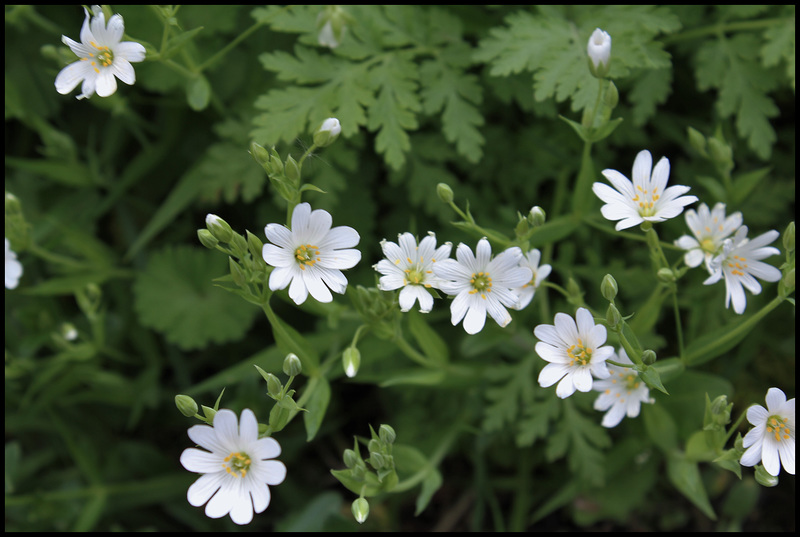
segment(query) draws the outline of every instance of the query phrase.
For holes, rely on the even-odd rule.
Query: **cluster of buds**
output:
[[[268,426],[267,430],[269,434],[282,430],[297,412],[305,410],[297,404],[293,397],[295,390],[289,388],[295,377],[302,372],[302,365],[298,356],[290,352],[283,361],[283,372],[290,377],[284,386],[276,375],[266,372],[256,365],[255,367],[267,383],[267,393],[269,397],[276,401],[270,413]]]
[[[361,455],[358,437],[354,441],[354,448],[344,450],[343,457],[346,470],[331,470],[332,474],[347,488],[360,496],[352,503],[352,511],[355,518],[359,523],[363,523],[367,518],[369,511],[369,504],[366,498],[380,493],[389,492],[397,485],[398,481],[392,449],[396,436],[394,429],[390,425],[382,424],[377,434],[370,425],[371,437],[369,441],[361,440],[366,444],[369,455],[365,460]]]

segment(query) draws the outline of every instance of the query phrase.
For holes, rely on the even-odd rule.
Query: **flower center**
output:
[[[711,238],[707,238],[700,241],[700,245],[702,249],[706,252],[711,254],[715,253],[717,249],[714,240]]]
[[[773,415],[768,418],[766,426],[766,431],[773,434],[775,441],[779,442],[782,440],[788,440],[791,436],[791,431],[787,425],[788,419],[777,415]]]
[[[638,205],[640,215],[645,217],[654,216],[656,212],[654,205],[660,197],[657,193],[658,188],[654,188],[651,193],[640,186],[636,186],[637,193],[632,199],[633,202]]]
[[[417,285],[422,284],[430,288],[430,284],[424,284],[426,276],[426,271],[422,270],[419,266],[416,265],[410,268],[405,269],[406,277],[405,276],[406,283],[411,284]]]
[[[100,73],[98,65],[105,68],[112,66],[114,59],[114,52],[107,46],[100,46],[93,42],[89,44],[96,49],[97,53],[90,53],[88,58],[81,58],[85,61],[90,61],[91,65],[96,73]]]
[[[747,259],[743,257],[737,255],[733,255],[727,262],[728,266],[731,270],[731,274],[738,276],[743,276],[744,274],[743,270],[749,266],[746,263]]]
[[[637,375],[632,373],[625,374],[625,382],[628,393],[636,389],[640,386],[640,382]]]
[[[586,348],[579,338],[577,344],[571,346],[567,349],[567,353],[571,361],[569,365],[572,366],[576,365],[581,366],[587,365],[591,361],[592,349]]]
[[[244,478],[251,465],[251,459],[246,453],[238,452],[233,452],[224,458],[224,462],[223,466],[228,474],[236,477],[240,477]]]
[[[491,292],[492,280],[488,272],[479,272],[477,273],[473,273],[470,280],[470,284],[472,285],[473,289],[468,292],[471,294],[479,293],[483,299],[486,299],[486,293]]]
[[[295,252],[295,256],[301,269],[304,270],[306,266],[313,266],[314,263],[318,261],[320,252],[317,246],[310,245],[302,245],[297,248]]]

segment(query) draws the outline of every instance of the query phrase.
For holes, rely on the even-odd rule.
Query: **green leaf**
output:
[[[440,488],[443,483],[443,479],[441,473],[434,468],[423,481],[420,493],[415,503],[415,517],[422,513],[429,503],[434,493]]]
[[[409,328],[417,343],[427,358],[432,362],[436,364],[446,364],[449,359],[449,351],[447,343],[442,338],[437,331],[430,327],[425,318],[425,314],[420,313],[416,310],[412,310],[405,316],[408,320]]]
[[[253,321],[258,310],[212,284],[212,279],[228,269],[225,258],[205,249],[184,246],[163,249],[153,254],[144,270],[138,274],[134,283],[134,305],[141,324],[164,334],[167,340],[185,350],[205,348],[211,342],[222,343],[239,339],[246,333]]]
[[[327,380],[324,376],[316,376],[311,378],[306,390],[310,391],[311,395],[305,404],[306,411],[303,416],[307,437],[306,441],[309,442],[315,437],[321,425],[330,400],[331,394],[330,386]]]
[[[737,130],[740,136],[745,138],[750,148],[760,157],[765,160],[769,158],[772,146],[776,140],[776,134],[768,119],[779,115],[779,110],[767,93],[779,86],[774,70],[764,69],[758,60],[759,40],[755,35],[740,33],[729,38],[705,42],[698,51],[696,57],[698,88],[702,91],[713,88],[718,90],[717,109],[723,118],[735,116]]]
[[[264,310],[273,329],[273,333],[278,347],[282,349],[285,354],[294,353],[300,358],[304,371],[313,378],[317,373],[319,362],[319,355],[303,336],[292,327],[281,320],[274,312],[269,304],[264,304]]]
[[[732,194],[732,202],[735,206],[740,204],[749,197],[751,193],[755,188],[769,173],[773,167],[766,167],[738,175],[733,179]]]
[[[207,78],[202,75],[198,75],[187,83],[187,101],[190,107],[196,111],[201,111],[206,108],[210,100],[212,91]]]
[[[697,463],[688,461],[682,454],[669,456],[667,460],[667,475],[671,483],[688,499],[707,516],[713,520],[716,520],[716,516],[706,493]]]
[[[677,427],[672,417],[659,403],[652,405],[642,405],[642,415],[646,430],[653,443],[666,454],[671,453],[678,445]]]

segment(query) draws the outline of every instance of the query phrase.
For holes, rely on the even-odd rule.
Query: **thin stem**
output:
[[[403,353],[415,362],[425,367],[430,368],[432,365],[429,360],[410,345],[403,336],[398,334],[393,340],[398,346]]]
[[[679,351],[679,355],[682,360],[684,353],[684,347],[683,340],[681,319],[678,305],[677,290],[672,291],[673,299],[673,305],[675,317],[675,321],[677,336]]]

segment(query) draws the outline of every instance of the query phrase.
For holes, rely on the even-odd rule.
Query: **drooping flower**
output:
[[[441,290],[455,297],[451,305],[451,321],[454,326],[463,320],[464,330],[471,335],[481,331],[484,326],[487,312],[501,327],[505,327],[512,319],[506,308],[516,306],[519,297],[514,290],[531,280],[532,274],[530,268],[518,266],[523,253],[519,247],[511,247],[492,258],[490,244],[485,237],[477,243],[475,256],[469,247],[462,243],[457,247],[456,254],[457,260],[449,259],[438,261],[433,265],[434,274],[441,280],[439,285]]]
[[[281,224],[268,224],[265,228],[266,238],[274,244],[263,244],[262,255],[265,262],[275,268],[270,275],[269,286],[271,290],[280,290],[289,286],[289,296],[298,305],[305,301],[309,293],[320,302],[332,302],[331,290],[342,295],[346,291],[347,281],[341,270],[354,267],[361,260],[361,252],[352,248],[358,244],[361,236],[350,226],[338,226],[331,229],[332,217],[327,211],[320,209],[312,211],[309,203],[300,203],[293,210],[291,231]]]
[[[690,267],[697,267],[704,261],[710,272],[710,261],[720,252],[723,241],[738,229],[742,224],[743,219],[741,212],[736,212],[727,217],[725,216],[725,203],[717,203],[710,212],[707,204],[701,203],[696,213],[694,209],[688,209],[685,215],[686,223],[694,236],[684,235],[675,241],[675,245],[687,251],[684,257],[685,264]]]
[[[206,504],[205,513],[209,518],[219,518],[229,514],[234,523],[241,525],[251,523],[254,513],[261,513],[269,506],[271,495],[268,485],[278,485],[284,481],[287,469],[283,463],[274,459],[280,455],[281,449],[277,441],[270,437],[258,438],[258,425],[254,413],[246,408],[242,413],[238,425],[236,414],[227,408],[217,411],[213,419],[213,426],[199,425],[192,426],[188,431],[189,438],[203,449],[186,448],[180,456],[181,464],[189,471],[204,474],[188,488],[187,498],[190,504],[196,507]]]
[[[433,304],[433,297],[427,289],[438,288],[440,283],[433,271],[434,263],[449,257],[452,245],[448,242],[436,249],[435,233],[431,232],[418,243],[411,233],[406,232],[398,235],[398,243],[384,240],[380,243],[386,259],[380,260],[374,267],[381,275],[378,286],[380,290],[388,291],[402,288],[399,294],[399,304],[403,312],[409,311],[417,300],[419,302],[419,312],[426,313],[432,310]]]
[[[549,363],[542,370],[538,378],[539,386],[548,387],[558,382],[556,393],[562,399],[571,396],[575,391],[587,392],[591,390],[593,381],[592,376],[602,380],[610,376],[606,362],[614,353],[613,347],[604,345],[608,333],[603,325],[596,325],[590,312],[584,308],[578,308],[575,319],[564,313],[556,313],[554,325],[539,325],[535,327],[534,334],[539,340],[534,349],[540,357]]]
[[[726,309],[732,302],[734,311],[739,314],[743,313],[746,307],[746,298],[743,287],[747,288],[755,296],[761,292],[761,286],[756,278],[771,282],[779,281],[782,275],[780,270],[759,260],[779,253],[778,248],[766,246],[774,241],[779,235],[778,231],[774,230],[766,232],[752,240],[747,239],[748,226],[741,226],[732,238],[725,239],[722,248],[722,253],[713,258],[709,265],[711,276],[703,282],[707,285],[715,283],[724,276],[726,288]]]
[[[607,364],[610,375],[608,378],[595,381],[593,385],[594,390],[601,392],[595,401],[593,406],[598,411],[607,411],[601,423],[603,427],[612,428],[619,424],[625,416],[632,418],[639,416],[641,403],[654,403],[653,399],[649,397],[649,388],[639,377],[638,372],[632,368],[622,367],[611,364]],[[620,348],[618,355],[612,355],[610,359],[619,363],[632,364],[624,348]]]
[[[14,289],[17,287],[23,271],[22,264],[17,260],[17,255],[11,248],[10,242],[8,238],[5,238],[5,287],[8,289]]]
[[[667,187],[670,170],[669,159],[662,157],[653,170],[652,165],[652,157],[649,151],[643,150],[635,157],[632,182],[619,172],[612,169],[603,170],[602,174],[610,181],[614,188],[599,182],[593,184],[592,190],[605,204],[600,211],[607,220],[617,221],[616,230],[627,229],[645,221],[654,222],[661,222],[679,215],[685,206],[698,200],[697,196],[681,196],[689,191],[691,187],[679,185]]]
[[[740,460],[741,465],[751,467],[760,462],[771,476],[778,476],[781,466],[790,474],[795,475],[795,397],[787,401],[785,393],[780,389],[773,387],[768,390],[766,397],[767,409],[760,405],[754,405],[749,407],[746,415],[748,420],[754,427],[745,436],[743,440],[743,447],[747,448]]]
[[[519,296],[518,302],[513,308],[519,310],[523,309],[529,304],[542,281],[550,274],[552,267],[547,264],[540,266],[541,254],[538,249],[533,249],[520,259],[520,266],[526,267],[530,269],[532,273],[531,280],[516,290]]]
[[[130,63],[143,61],[145,57],[145,47],[139,43],[129,41],[121,42],[124,32],[124,24],[122,16],[118,14],[112,15],[106,27],[105,16],[99,6],[92,6],[94,17],[90,18],[89,12],[84,8],[85,18],[80,35],[81,43],[76,42],[63,35],[62,40],[80,59],[62,69],[55,79],[55,87],[60,94],[68,94],[83,81],[81,92],[77,99],[90,98],[95,92],[101,97],[107,97],[115,93],[117,87],[116,78],[128,85],[135,84],[135,71]]]
[[[609,34],[597,27],[592,34],[587,44],[587,53],[590,59],[590,65],[592,69],[592,74],[602,79],[608,72],[610,60],[611,44],[611,38]]]

